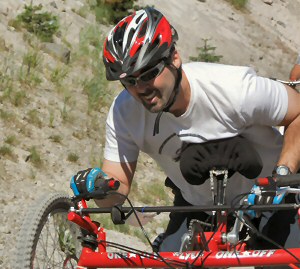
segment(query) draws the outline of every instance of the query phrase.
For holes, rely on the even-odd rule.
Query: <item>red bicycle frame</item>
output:
[[[84,215],[78,214],[75,210],[68,213],[68,219],[96,236],[97,248],[94,249],[90,247],[84,246],[77,265],[77,269],[88,268],[158,268],[170,266],[174,268],[180,268],[188,266],[186,265],[209,267],[232,267],[255,266],[263,266],[288,265],[292,268],[300,268],[295,264],[299,263],[300,253],[300,248],[284,250],[280,249],[256,250],[246,250],[246,245],[242,244],[233,248],[230,244],[224,243],[223,234],[226,233],[226,218],[220,218],[221,222],[216,232],[204,232],[206,242],[201,242],[201,236],[196,236],[199,244],[207,243],[209,251],[205,250],[198,251],[176,252],[162,252],[156,253],[138,252],[107,252],[106,235],[105,229],[98,224],[93,222],[88,215]],[[79,208],[87,208],[86,202],[83,200],[78,203]]]

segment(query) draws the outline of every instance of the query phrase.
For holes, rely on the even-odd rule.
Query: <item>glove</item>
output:
[[[102,188],[105,181],[110,180],[106,174],[99,168],[88,168],[88,169],[80,171],[74,176],[71,179],[70,186],[75,196],[87,199],[92,198],[96,198],[100,199],[104,197],[105,193],[103,189]]]

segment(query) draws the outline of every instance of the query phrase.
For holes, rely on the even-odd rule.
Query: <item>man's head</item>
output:
[[[162,14],[158,11],[152,8],[147,8],[138,11],[120,21],[110,32],[104,43],[103,59],[106,67],[106,75],[108,80],[120,80],[130,93],[146,107],[150,112],[159,112],[166,108],[169,103],[174,91],[178,75],[177,69],[181,66],[181,61],[175,48],[175,43],[178,38],[176,31]]]
[[[175,30],[160,12],[152,8],[147,8],[142,10],[137,11],[121,20],[110,32],[104,43],[103,59],[106,67],[106,75],[108,80],[119,80],[127,78],[138,72],[142,72],[143,70],[147,70],[160,62],[161,60],[166,59],[170,56],[170,52],[174,49],[174,45],[177,40],[177,34]],[[142,77],[139,80],[148,79]]]

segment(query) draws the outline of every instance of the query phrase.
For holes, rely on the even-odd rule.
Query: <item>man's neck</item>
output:
[[[174,104],[170,109],[169,112],[175,116],[178,117],[185,113],[189,105],[191,93],[191,90],[189,82],[186,75],[184,71],[182,69],[182,79],[180,84],[179,89],[178,95]]]

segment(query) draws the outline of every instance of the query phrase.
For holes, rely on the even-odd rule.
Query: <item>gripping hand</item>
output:
[[[249,205],[265,205],[276,204],[280,204],[285,196],[286,193],[284,189],[275,187],[275,184],[271,184],[268,186],[262,187],[255,185],[252,187],[251,192],[248,196],[247,200]],[[247,213],[252,217],[259,217],[259,212],[255,212],[254,210],[249,210]],[[272,183],[273,178],[269,178],[269,182],[270,180]]]
[[[74,195],[78,198],[91,199],[89,198],[102,199],[106,196],[108,191],[112,190],[116,190],[119,186],[119,182],[113,179],[108,177],[100,168],[88,168],[88,169],[80,171],[74,176],[71,179],[70,186],[73,191]]]

